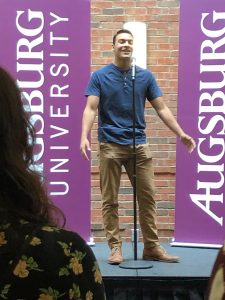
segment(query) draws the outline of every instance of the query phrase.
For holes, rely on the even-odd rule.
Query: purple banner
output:
[[[67,219],[66,228],[80,232],[84,239],[89,240],[90,236],[90,175],[89,164],[82,159],[79,148],[82,112],[85,104],[84,91],[90,72],[90,1],[84,0],[65,0],[61,1],[49,0],[1,0],[0,21],[0,39],[1,43],[0,58],[0,64],[8,69],[17,80],[25,98],[29,102],[32,115],[31,120],[37,131],[37,146],[35,150],[36,167],[43,172],[49,193],[55,204],[62,209]]]
[[[220,0],[190,0],[186,1],[182,0],[180,10],[180,35],[179,78],[178,121],[187,132],[194,137],[197,143],[197,149],[189,155],[179,141],[177,145],[176,200],[175,229],[175,244],[190,244],[221,245],[225,237],[224,218],[225,214],[224,195],[225,188],[224,183],[225,141],[224,137],[225,131],[225,93],[225,9],[224,2]]]

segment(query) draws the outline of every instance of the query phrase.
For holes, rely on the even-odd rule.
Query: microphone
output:
[[[135,57],[132,57],[131,60],[132,75],[132,80],[135,80],[136,72],[136,61]]]

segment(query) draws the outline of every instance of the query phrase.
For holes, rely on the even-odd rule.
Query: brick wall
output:
[[[112,38],[116,31],[122,28],[125,22],[134,21],[140,21],[147,23],[147,67],[153,71],[164,94],[164,99],[176,117],[177,97],[178,56],[179,0],[114,0],[110,1],[104,0],[91,0],[91,52],[92,72],[106,64],[111,63],[113,58],[112,47]],[[160,241],[167,242],[173,237],[174,227],[175,174],[176,144],[176,138],[173,133],[169,131],[148,104],[146,108],[147,136],[153,152],[155,171],[155,180],[157,191],[156,199],[157,207],[157,224],[159,231]],[[92,230],[95,241],[105,241],[105,236],[102,223],[101,210],[101,198],[99,186],[99,177],[97,155],[96,151],[97,149],[97,124],[95,124],[91,133],[92,149],[91,176],[91,186],[92,212],[91,216]],[[133,192],[126,174],[122,174],[121,186],[119,195],[120,209],[119,208],[121,233],[123,240],[130,240],[132,224],[133,224]]]

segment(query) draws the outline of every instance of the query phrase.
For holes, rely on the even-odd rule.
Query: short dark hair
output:
[[[116,38],[119,34],[124,33],[130,34],[133,38],[133,35],[131,31],[126,29],[120,29],[120,30],[116,32],[116,33],[113,37],[113,45],[115,45]]]

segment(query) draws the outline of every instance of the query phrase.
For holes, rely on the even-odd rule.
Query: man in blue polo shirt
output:
[[[88,137],[98,111],[98,130],[99,150],[100,182],[102,197],[102,207],[103,221],[106,233],[107,240],[111,251],[108,261],[111,264],[120,264],[123,260],[121,248],[122,243],[119,231],[118,206],[118,194],[122,169],[123,165],[132,184],[133,176],[133,134],[132,75],[131,60],[133,49],[133,36],[130,31],[123,29],[117,32],[113,38],[114,62],[94,72],[86,89],[87,103],[83,115],[81,141],[80,147],[82,155],[88,160],[87,150],[90,150],[90,145]],[[136,157],[136,176],[137,198],[139,206],[139,220],[142,233],[144,246],[143,255],[143,259],[148,260],[157,260],[165,262],[179,262],[179,257],[168,254],[160,245],[156,225],[156,213],[154,195],[154,189],[152,157],[149,146],[146,142],[144,112],[146,99],[151,102],[152,106],[162,120],[181,140],[186,146],[190,153],[195,147],[195,141],[183,131],[162,98],[162,93],[152,73],[149,71],[136,66],[135,73],[135,135]]]

